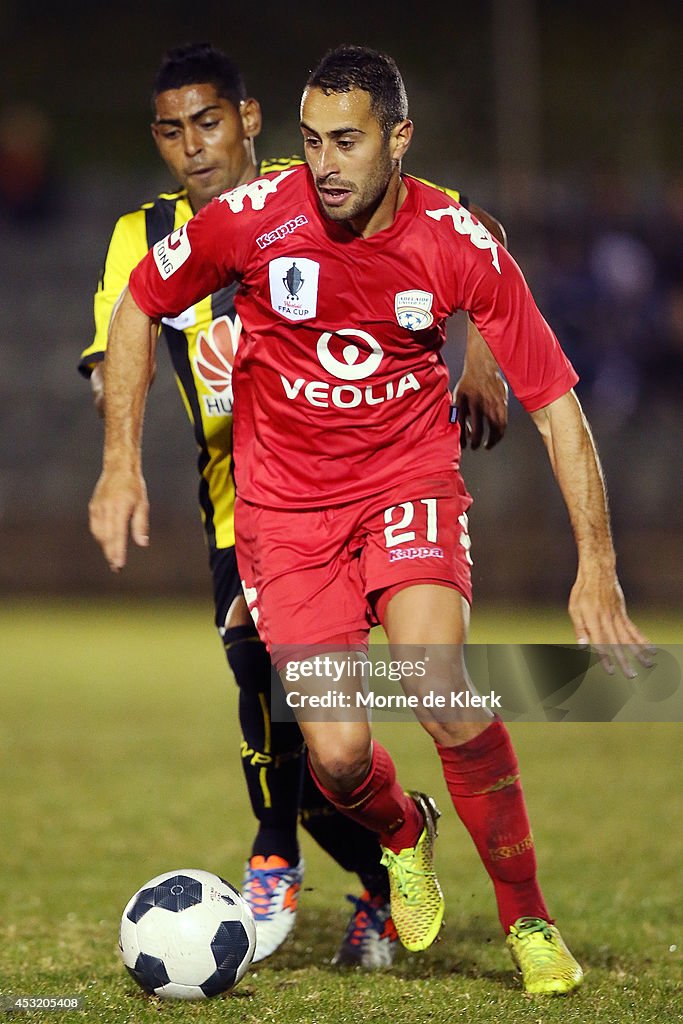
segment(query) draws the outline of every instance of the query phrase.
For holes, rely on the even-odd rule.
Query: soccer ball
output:
[[[119,944],[124,964],[133,978],[146,992],[163,998],[194,1000],[208,998],[231,990],[244,975],[254,955],[256,935],[251,909],[237,890],[215,874],[199,869],[185,869],[164,873],[152,879],[136,892],[125,907],[121,920]]]

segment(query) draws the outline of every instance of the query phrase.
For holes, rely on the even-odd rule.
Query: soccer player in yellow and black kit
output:
[[[271,665],[244,603],[235,557],[233,523],[232,426],[231,368],[241,329],[233,304],[235,285],[215,293],[174,318],[163,320],[162,331],[169,349],[179,390],[193,426],[198,450],[199,498],[212,571],[217,626],[239,690],[239,715],[242,732],[242,762],[253,811],[259,824],[241,888],[254,913],[257,929],[256,961],[273,953],[293,928],[303,871],[296,834],[299,810],[304,827],[343,868],[358,874],[364,889],[360,899],[351,898],[355,909],[334,962],[372,968],[390,965],[396,948],[396,933],[390,918],[387,872],[380,864],[381,851],[377,837],[337,811],[321,797],[306,768],[301,734],[297,725],[270,721]],[[257,162],[253,143],[261,128],[260,104],[248,96],[242,75],[230,59],[208,44],[194,44],[168,52],[154,82],[152,133],[161,155],[182,189],[162,195],[116,221],[94,303],[96,334],[93,342],[82,354],[78,369],[90,378],[96,405],[103,412],[103,370],[110,314],[133,269],[151,246],[177,229],[214,197],[267,172],[302,162],[298,159]],[[456,388],[464,437],[476,448],[487,424],[489,448],[501,437],[506,423],[505,389],[492,358],[476,332],[470,327],[465,372]],[[482,210],[476,213],[500,238],[501,227]]]

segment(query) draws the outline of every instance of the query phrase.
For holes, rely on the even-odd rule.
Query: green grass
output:
[[[587,971],[584,989],[571,998],[548,1001],[522,995],[503,946],[489,884],[447,798],[430,742],[415,724],[377,725],[377,732],[393,752],[404,784],[433,791],[444,809],[437,859],[447,899],[447,924],[437,945],[421,956],[399,953],[393,971],[382,976],[333,971],[328,965],[348,917],[344,893],[359,890],[356,882],[327,860],[304,835],[306,885],[295,935],[277,955],[249,973],[232,996],[200,1004],[161,1004],[137,991],[117,959],[117,932],[120,913],[131,893],[151,876],[174,867],[205,867],[239,883],[253,827],[239,765],[235,689],[229,682],[208,605],[45,605],[0,605],[0,809],[0,991],[4,995],[83,996],[86,1012],[54,1014],[55,1020],[205,1022],[399,1024],[452,1021],[532,1024],[551,1022],[667,1022],[683,1019],[683,767],[679,724],[512,724],[539,853],[541,879],[553,913]],[[568,622],[559,615],[481,613],[474,616],[473,640],[571,642]],[[656,642],[673,643],[683,640],[675,615],[649,615],[642,624]],[[51,1013],[17,1015],[17,1020],[53,1020]]]

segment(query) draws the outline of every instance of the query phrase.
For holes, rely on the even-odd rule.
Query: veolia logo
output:
[[[383,350],[377,341],[369,334],[363,331],[351,329],[341,329],[333,333],[327,332],[321,335],[317,344],[317,355],[322,366],[330,373],[341,380],[359,380],[367,378],[378,369],[383,357]],[[330,349],[330,341],[336,337],[352,337],[364,341],[371,351],[359,362],[362,350],[358,345],[350,343],[344,346],[341,352],[342,359],[337,358]]]

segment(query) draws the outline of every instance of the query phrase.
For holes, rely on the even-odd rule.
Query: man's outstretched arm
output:
[[[105,431],[103,468],[89,505],[90,525],[91,532],[100,545],[112,571],[119,571],[126,563],[129,523],[132,539],[140,546],[147,546],[149,539],[149,507],[141,463],[142,431],[146,398],[153,375],[156,327],[153,321],[141,311],[126,287],[114,312],[110,328],[105,372]]]
[[[569,612],[579,644],[613,645],[605,654],[605,666],[612,670],[612,656],[628,676],[635,674],[630,661],[630,654],[646,665],[650,664],[650,645],[628,616],[623,593],[616,573],[616,559],[611,532],[607,499],[602,471],[591,431],[573,389],[564,395],[531,415],[543,438],[570,517],[578,552],[578,571],[569,602]]]

